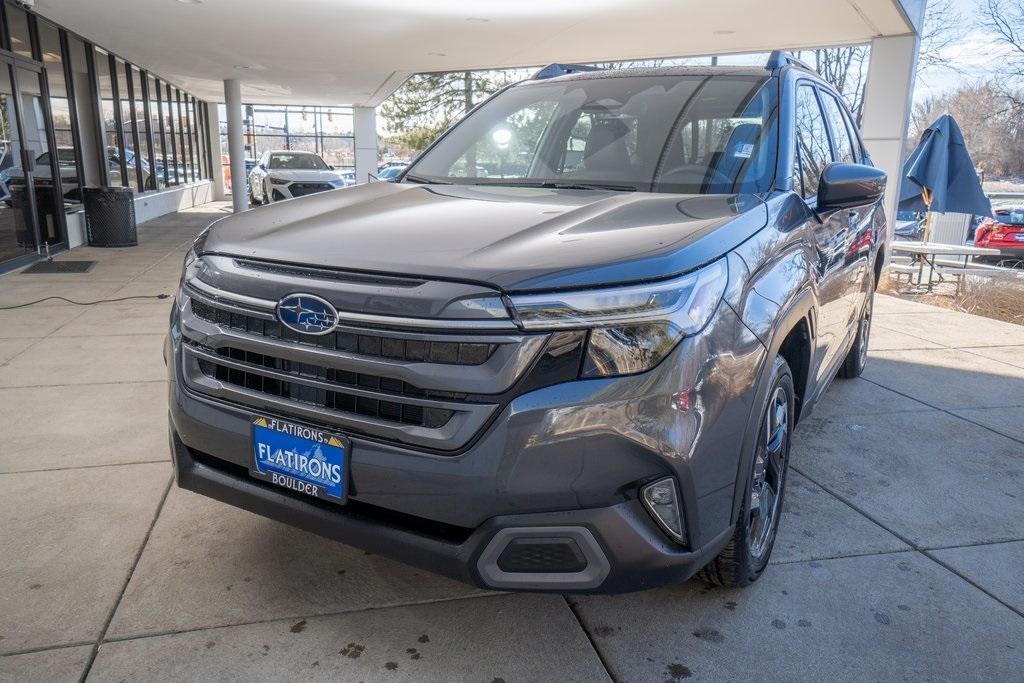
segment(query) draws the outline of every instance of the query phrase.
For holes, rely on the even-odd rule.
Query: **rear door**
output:
[[[816,341],[817,382],[825,379],[844,343],[851,313],[850,288],[845,260],[851,232],[847,211],[838,211],[831,214],[813,227],[815,255],[814,273],[819,307]],[[817,88],[809,81],[801,81],[797,88],[795,114],[795,152],[794,185],[812,208],[816,207],[818,183],[823,170],[833,159],[830,135],[817,94]]]

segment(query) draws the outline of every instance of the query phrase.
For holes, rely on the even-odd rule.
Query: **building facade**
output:
[[[212,152],[219,147],[217,110],[157,73],[153,73],[11,1],[0,2],[0,244],[0,272],[21,266],[46,254],[79,245],[86,240],[81,189],[96,186],[120,186],[133,189],[135,197],[138,221],[212,199],[211,174],[221,165]]]

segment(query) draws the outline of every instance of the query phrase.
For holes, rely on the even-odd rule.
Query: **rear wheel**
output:
[[[751,472],[745,487],[744,501],[730,541],[720,554],[701,570],[698,575],[707,582],[728,587],[742,587],[755,581],[767,566],[775,540],[780,520],[789,460],[791,436],[794,422],[794,393],[792,373],[785,360],[779,356],[773,362],[772,379],[755,444]]]
[[[866,300],[858,324],[857,336],[838,373],[839,377],[846,379],[860,377],[866,365],[870,338],[874,291],[873,286],[869,286]]]

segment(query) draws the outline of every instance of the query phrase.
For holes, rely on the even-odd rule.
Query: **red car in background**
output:
[[[976,260],[989,262],[1004,266],[1020,268],[1024,267],[1024,205],[994,207],[994,218],[987,218],[975,231],[975,246],[999,249],[999,255],[976,257]]]

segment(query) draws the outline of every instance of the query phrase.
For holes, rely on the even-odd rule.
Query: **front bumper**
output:
[[[528,392],[512,400],[467,449],[450,456],[352,435],[349,504],[342,506],[309,498],[249,477],[251,409],[192,391],[184,382],[181,341],[174,318],[166,350],[169,370],[170,433],[176,481],[181,487],[342,542],[486,588],[594,592],[625,592],[687,579],[720,550],[731,534],[734,489],[756,375],[764,359],[764,349],[725,303],[703,333],[683,341],[656,369],[638,376],[568,382]],[[509,542],[540,535],[570,541],[585,559],[585,567],[577,571],[504,571],[497,559]],[[679,546],[664,534],[638,499],[641,485],[668,475],[675,477],[681,498],[687,543]],[[690,391],[690,410],[683,413],[672,400],[680,388]]]

